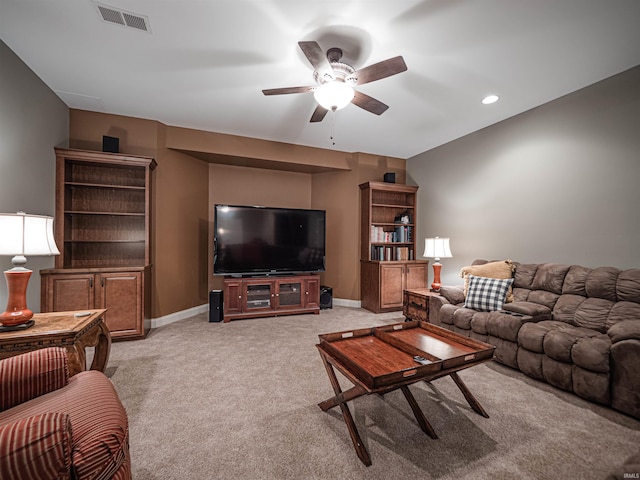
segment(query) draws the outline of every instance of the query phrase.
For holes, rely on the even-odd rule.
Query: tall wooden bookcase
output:
[[[114,339],[135,339],[144,337],[150,328],[150,226],[151,173],[156,165],[155,159],[149,157],[56,148],[56,200],[55,239],[61,254],[56,257],[55,268],[41,271],[42,287],[41,311],[45,312],[107,308],[105,321]]]
[[[389,311],[401,310],[403,306],[403,293],[404,289],[425,288],[427,283],[427,275],[428,261],[416,259],[422,255],[417,249],[415,220],[417,216],[416,198],[418,187],[413,186],[371,181],[360,185],[361,195],[361,255],[361,303],[362,307],[377,313]]]

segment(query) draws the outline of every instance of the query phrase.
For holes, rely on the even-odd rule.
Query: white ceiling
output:
[[[0,0],[0,37],[69,107],[156,120],[165,124],[351,152],[356,151],[407,158],[514,115],[640,64],[640,0],[111,0],[100,3],[148,17],[151,33],[104,22],[92,0]],[[312,94],[264,96],[261,89],[313,85],[312,68],[296,44],[301,40],[316,40],[322,48],[339,47],[345,52],[342,61],[358,68],[402,54],[409,71],[357,88],[391,107],[378,117],[353,105],[325,117],[323,123],[308,123],[316,104]],[[485,107],[480,101],[488,93],[500,95],[500,102]]]

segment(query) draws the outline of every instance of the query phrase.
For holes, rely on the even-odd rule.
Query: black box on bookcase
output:
[[[389,183],[395,183],[395,173],[393,172],[388,172],[384,174],[384,182]]]
[[[103,152],[114,153],[119,153],[119,138],[115,137],[107,136],[103,136]]]

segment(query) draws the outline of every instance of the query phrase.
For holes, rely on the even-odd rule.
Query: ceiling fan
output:
[[[281,88],[261,90],[264,95],[275,95],[313,92],[318,105],[312,115],[310,122],[321,122],[329,110],[334,111],[352,103],[369,112],[380,115],[390,107],[380,101],[354,89],[356,85],[361,85],[385,78],[406,71],[407,67],[402,56],[394,57],[371,65],[356,71],[353,67],[340,61],[344,52],[339,48],[330,48],[325,54],[316,41],[302,41],[297,43],[314,69],[314,79],[318,85],[309,86]]]

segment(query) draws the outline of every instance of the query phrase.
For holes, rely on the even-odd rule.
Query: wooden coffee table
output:
[[[366,466],[372,465],[370,456],[361,439],[347,403],[361,396],[374,393],[384,394],[400,388],[408,402],[421,429],[435,440],[437,435],[407,386],[420,381],[430,382],[444,376],[450,376],[456,384],[473,410],[484,417],[489,416],[456,373],[461,370],[489,361],[493,358],[495,347],[463,336],[440,327],[419,321],[413,321],[379,327],[319,335],[320,343],[316,345],[324,364],[335,395],[318,404],[324,412],[335,406],[340,407],[357,455]],[[334,367],[355,385],[343,393],[334,369]],[[414,356],[424,357],[428,363],[423,365],[414,361]]]
[[[66,348],[68,355],[69,374],[74,375],[86,369],[86,347],[96,347],[90,369],[104,371],[110,354],[111,338],[110,333],[103,320],[105,309],[94,310],[44,313],[34,314],[33,318],[35,325],[25,330],[5,332],[0,332],[0,359],[9,357],[33,350],[49,347],[61,347]]]

